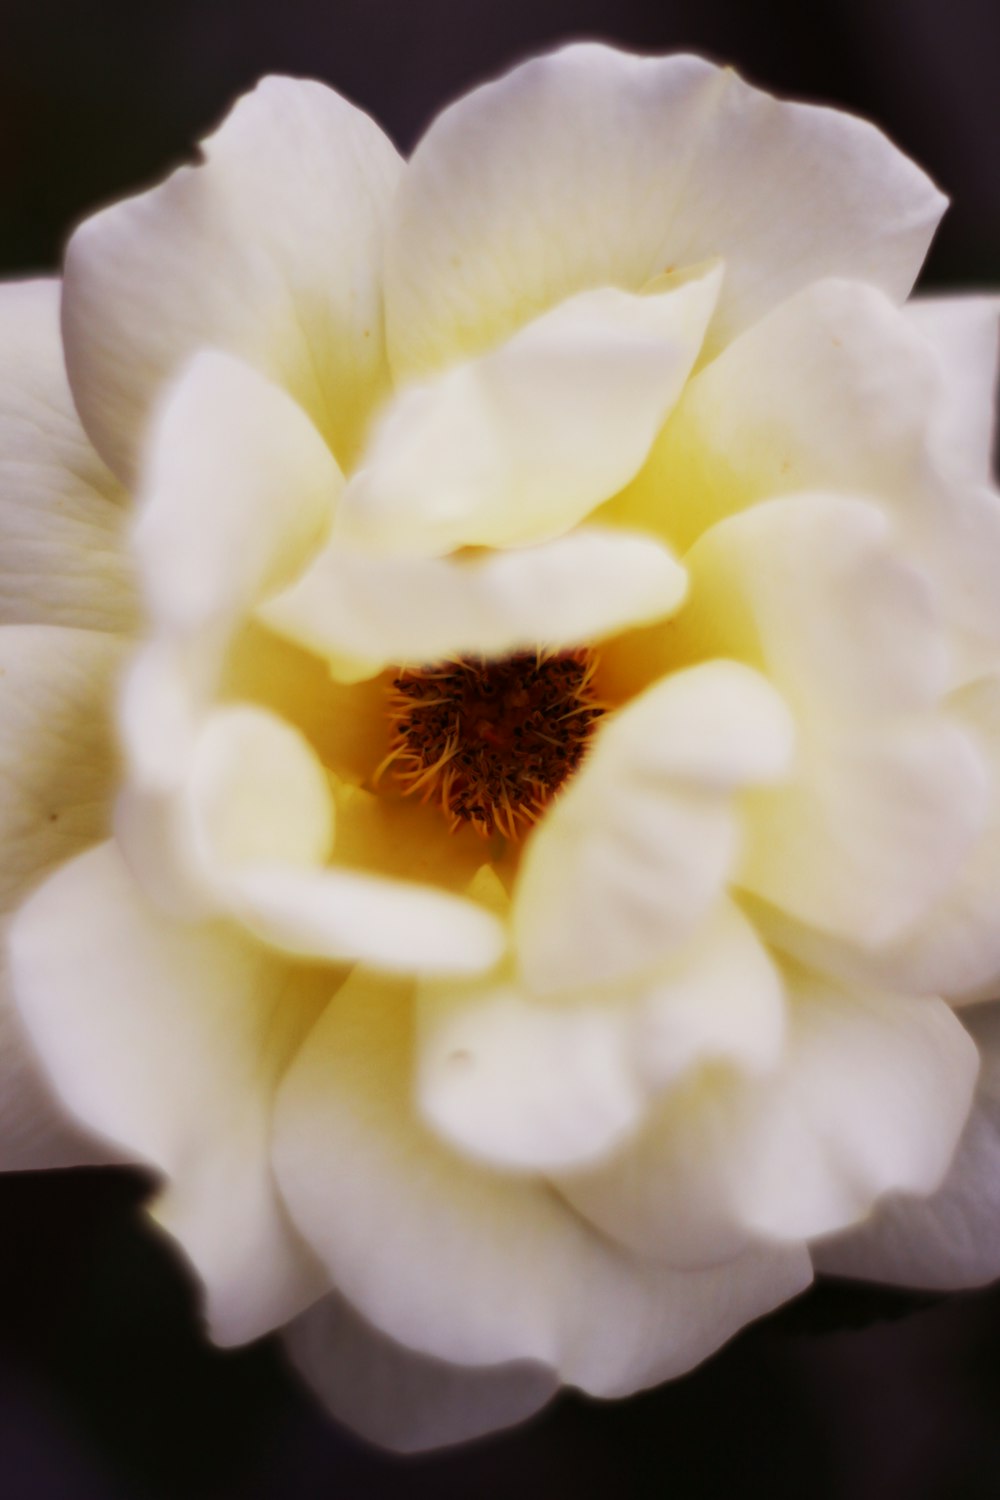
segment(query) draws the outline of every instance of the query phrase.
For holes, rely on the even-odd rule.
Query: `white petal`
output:
[[[689,935],[721,893],[738,857],[739,831],[730,793],[734,785],[773,780],[787,770],[792,748],[792,723],[780,698],[761,676],[736,663],[719,661],[667,677],[603,722],[583,767],[551,807],[526,846],[514,896],[513,925],[519,959],[529,986],[540,993],[609,982],[657,963]]]
[[[73,1127],[45,1083],[10,996],[3,936],[11,913],[53,868],[107,834],[116,766],[110,701],[113,681],[122,661],[122,642],[96,630],[24,625],[0,627],[0,846],[4,851],[0,874],[0,1167],[4,1170],[75,1165],[108,1159],[108,1150]]]
[[[819,1269],[838,1275],[853,1276],[890,1284],[944,1290],[982,1285],[1000,1276],[1000,1019],[996,1005],[968,1014],[967,1020],[980,1049],[982,1066],[972,1111],[943,1186],[928,1199],[894,1194],[878,1204],[870,1217],[848,1233],[813,1247],[813,1259]]]
[[[282,720],[249,704],[218,708],[208,720],[196,746],[184,793],[191,824],[193,853],[222,884],[231,870],[271,861],[309,867],[323,865],[333,842],[333,807],[326,771],[302,734]]]
[[[594,45],[577,45],[524,65],[445,110],[416,149],[397,198],[386,271],[390,353],[396,371],[422,372],[492,344],[539,312],[586,288],[610,284],[637,290],[658,273],[721,255],[727,262],[726,283],[713,334],[716,347],[797,288],[826,275],[857,276],[902,299],[911,286],[945,202],[927,179],[871,126],[838,111],[777,101],[726,71],[693,57],[639,58]]]
[[[391,879],[343,868],[307,869],[270,864],[231,873],[226,884],[232,913],[265,941],[290,954],[331,961],[359,960],[383,971],[442,974],[475,973],[492,967],[506,947],[503,926],[478,904],[414,881]]]
[[[992,560],[1000,551],[1000,498],[966,482],[939,455],[935,432],[952,405],[951,384],[935,351],[901,311],[871,286],[830,280],[807,288],[775,309],[690,382],[643,469],[616,507],[623,524],[656,524],[682,551],[716,521],[765,499],[816,489],[869,497],[889,513],[901,541],[933,579],[951,620],[995,644],[1000,637],[1000,603]]]
[[[115,631],[133,626],[135,609],[130,565],[123,537],[125,516],[123,492],[91,447],[80,426],[66,379],[59,330],[59,284],[55,281],[34,281],[0,287],[0,623],[48,624]]]
[[[604,998],[543,1003],[530,996],[513,980],[493,979],[477,985],[425,984],[418,989],[419,1021],[417,1095],[422,1114],[434,1128],[464,1154],[507,1169],[547,1170],[561,1168],[604,1155],[636,1126],[646,1099],[633,1055],[630,1016],[626,1006]]]
[[[367,117],[325,86],[299,80],[270,77],[240,101],[218,131],[203,144],[201,165],[180,167],[164,184],[88,219],[70,240],[66,265],[64,328],[70,381],[86,428],[104,459],[125,479],[133,478],[144,427],[161,386],[200,348],[226,349],[286,387],[316,423],[345,465],[355,453],[367,415],[385,383],[379,275],[385,217],[403,165],[389,141]]]
[[[698,650],[742,655],[761,663],[797,714],[799,741],[795,773],[787,785],[753,795],[741,884],[803,921],[866,945],[889,942],[909,926],[949,887],[984,823],[987,792],[984,767],[968,736],[938,707],[947,672],[942,631],[926,586],[907,564],[894,558],[887,520],[872,506],[840,496],[804,495],[762,503],[711,528],[687,555],[694,583],[691,610],[680,624]]]
[[[269,627],[323,656],[354,659],[364,664],[364,675],[374,675],[387,663],[419,665],[451,655],[500,655],[520,649],[577,645],[673,613],[687,588],[685,574],[666,547],[646,535],[587,525],[568,535],[531,547],[452,558],[369,558],[329,543],[298,582],[258,610]]]
[[[288,395],[239,360],[210,351],[196,356],[168,395],[151,431],[134,539],[148,607],[158,627],[192,632],[246,611],[263,596],[285,585],[299,572],[322,539],[342,484],[337,464],[309,419]]]
[[[801,978],[792,984],[788,1057],[778,1075],[746,1087],[733,1119],[733,1198],[741,1221],[757,1232],[792,1239],[818,1236],[864,1218],[876,1198],[890,1190],[927,1194],[938,1188],[948,1169],[972,1101],[978,1063],[975,1046],[953,1012],[937,999],[900,998],[858,989],[841,990],[819,980]]]
[[[811,1275],[801,1250],[757,1253],[724,1270],[681,1275],[618,1252],[566,1210],[545,1184],[496,1174],[453,1155],[418,1123],[411,1102],[412,1045],[409,995],[356,969],[312,1033],[283,1086],[277,1113],[276,1158],[279,1182],[296,1222],[319,1255],[342,1294],[373,1324],[408,1347],[457,1363],[492,1365],[515,1359],[535,1359],[597,1395],[621,1394],[679,1373],[704,1357],[739,1326],[801,1289]]]
[[[975,481],[987,481],[992,474],[997,385],[999,299],[991,296],[955,296],[913,299],[904,309],[912,325],[931,343],[943,365],[946,377],[944,397],[937,415],[935,437],[960,473]]]
[[[333,1416],[370,1442],[403,1454],[448,1447],[522,1422],[546,1405],[558,1389],[558,1378],[542,1365],[523,1362],[491,1367],[465,1367],[417,1354],[376,1331],[342,1298],[333,1293],[298,1318],[285,1333],[285,1345],[297,1369]]]
[[[952,1011],[939,1001],[844,989],[791,970],[786,977],[790,997],[788,1042],[778,1069],[761,1078],[706,1073],[667,1095],[638,1142],[593,1174],[562,1178],[560,1190],[607,1234],[646,1253],[663,1255],[676,1264],[704,1264],[740,1253],[754,1235],[789,1243],[824,1235],[862,1220],[880,1195],[895,1191],[929,1194],[941,1184],[969,1112],[977,1068],[976,1048]]]
[[[195,927],[170,922],[146,904],[112,845],[101,845],[64,866],[20,909],[11,931],[12,972],[17,1002],[47,1069],[68,1107],[92,1128],[164,1171],[170,1180],[153,1213],[179,1240],[205,1281],[212,1334],[222,1344],[247,1340],[294,1315],[321,1291],[317,1269],[286,1223],[272,1185],[268,1157],[272,1093],[275,1083],[332,985],[303,974],[295,977],[232,929],[220,925]]]
[[[566,531],[621,488],[638,470],[694,364],[722,282],[721,266],[714,265],[671,288],[639,296],[608,288],[581,293],[529,324],[498,349],[426,383],[405,387],[380,423],[337,512],[338,537],[350,546],[421,555],[441,554],[463,546],[508,546],[537,542]]]

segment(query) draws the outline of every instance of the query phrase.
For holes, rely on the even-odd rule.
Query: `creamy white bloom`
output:
[[[271,78],[238,104],[192,169],[87,221],[70,241],[62,296],[63,380],[53,282],[7,287],[0,296],[1,737],[11,972],[3,1017],[4,1153],[9,1166],[125,1155],[154,1165],[164,1182],[152,1209],[201,1276],[212,1337],[238,1343],[285,1323],[292,1357],[334,1412],[376,1441],[407,1449],[457,1441],[529,1416],[563,1383],[614,1397],[682,1372],[825,1268],[918,1286],[969,1286],[1000,1274],[995,1008],[962,1008],[1000,989],[1000,501],[989,479],[997,305],[987,298],[905,304],[944,201],[873,127],[831,110],[778,102],[697,58],[641,59],[580,45],[521,67],[445,111],[405,165],[374,124],[323,86]],[[55,1112],[28,1045],[87,1140]]]

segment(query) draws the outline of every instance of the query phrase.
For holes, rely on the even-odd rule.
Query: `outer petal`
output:
[[[335,460],[306,415],[285,392],[230,355],[209,352],[197,355],[168,396],[150,434],[149,459],[143,474],[134,544],[144,580],[146,602],[157,627],[192,633],[247,612],[262,596],[287,584],[302,568],[323,537],[343,482]]]
[[[219,130],[203,144],[203,164],[178,169],[163,185],[88,219],[70,241],[66,267],[64,330],[70,380],[85,426],[103,458],[126,480],[135,476],[138,444],[160,386],[200,348],[215,347],[236,354],[287,388],[314,420],[346,465],[384,383],[379,271],[385,217],[403,165],[389,141],[368,118],[325,86],[297,80],[270,77],[240,101]]]
[[[346,658],[351,675],[375,675],[387,664],[422,664],[449,655],[498,655],[515,650],[576,645],[673,613],[687,588],[685,574],[668,549],[649,535],[585,525],[570,534],[536,546],[446,558],[372,558],[350,552],[331,540],[299,581],[260,608],[260,616],[273,629],[330,660],[339,673]]]
[[[691,609],[679,623],[685,651],[742,655],[763,666],[798,715],[799,743],[795,772],[788,785],[754,794],[740,883],[804,921],[867,946],[892,941],[948,889],[982,829],[988,796],[984,768],[970,739],[944,711],[941,701],[946,669],[943,635],[932,598],[922,578],[892,553],[889,523],[873,506],[841,496],[805,495],[760,504],[711,528],[688,554],[694,585]]]
[[[938,414],[935,437],[958,473],[973,481],[988,481],[992,473],[996,408],[1000,298],[993,296],[957,296],[913,299],[904,310],[912,325],[930,342],[943,365],[946,378],[945,397]]]
[[[783,1059],[775,1071],[757,1080],[708,1073],[668,1095],[637,1142],[595,1173],[560,1180],[561,1189],[601,1230],[627,1245],[684,1264],[705,1264],[740,1252],[754,1235],[792,1242],[819,1236],[863,1219],[878,1196],[896,1190],[930,1194],[942,1182],[969,1111],[977,1067],[976,1048],[957,1019],[941,1001],[849,990],[789,971],[789,1035]]]
[[[376,1331],[342,1298],[333,1293],[297,1319],[285,1334],[286,1347],[299,1371],[333,1416],[379,1447],[410,1453],[454,1445],[524,1421],[547,1403],[558,1390],[558,1378],[542,1365],[523,1362],[491,1367],[460,1366],[417,1354]]]
[[[513,929],[519,960],[529,987],[541,994],[610,982],[655,965],[686,939],[720,896],[738,857],[739,829],[731,793],[740,784],[774,780],[787,771],[792,749],[793,728],[783,702],[761,676],[733,662],[712,662],[666,678],[603,723],[584,766],[550,809],[527,845],[514,894]]]
[[[66,379],[59,333],[59,284],[50,280],[0,286],[0,623],[49,624],[115,631],[130,629],[135,619],[130,565],[123,542],[124,494],[98,457],[80,427]]]
[[[396,371],[423,372],[498,341],[538,312],[587,287],[612,284],[635,290],[665,269],[723,256],[728,278],[713,333],[716,348],[800,286],[832,273],[871,281],[902,301],[914,279],[945,202],[926,178],[872,127],[835,110],[779,102],[697,57],[642,59],[592,45],[578,45],[533,61],[457,102],[436,121],[415,152],[397,199],[386,272],[390,352]]]
[[[1000,1273],[1000,1011],[995,1005],[968,1015],[968,1023],[980,1050],[982,1065],[973,1109],[943,1187],[927,1199],[895,1194],[879,1204],[869,1218],[850,1232],[813,1248],[817,1268],[839,1275],[854,1276],[899,1285],[945,1289],[983,1285]]]
[[[606,287],[574,296],[523,328],[498,349],[426,383],[404,388],[379,424],[355,479],[347,486],[337,518],[338,536],[349,545],[408,554],[439,554],[464,546],[507,546],[535,542],[563,533],[625,485],[639,468],[693,366],[719,293],[723,270],[717,264],[641,297]]]
[[[988,642],[993,656],[1000,640],[1000,595],[996,589],[993,560],[1000,552],[1000,497],[966,482],[941,452],[935,434],[953,405],[951,382],[935,350],[903,314],[872,286],[830,280],[806,288],[770,313],[690,382],[639,476],[613,507],[622,524],[656,525],[682,551],[716,521],[766,499],[811,489],[869,496],[889,512],[903,544],[940,588],[949,620]]]
[[[11,932],[12,973],[17,1000],[34,1042],[67,1106],[95,1129],[163,1170],[170,1180],[153,1213],[180,1241],[206,1283],[209,1322],[217,1342],[242,1342],[287,1319],[318,1295],[323,1284],[315,1265],[287,1225],[272,1187],[268,1159],[272,1090],[331,986],[331,977],[287,970],[227,926],[185,926],[165,919],[146,904],[112,845],[101,845],[63,867],[21,908]]]
[[[278,1105],[276,1155],[279,1182],[296,1222],[320,1255],[342,1294],[378,1327],[408,1346],[456,1363],[491,1365],[514,1359],[535,1359],[598,1395],[622,1394],[688,1369],[743,1323],[798,1291],[810,1277],[801,1251],[752,1254],[730,1269],[680,1275],[615,1251],[564,1209],[545,1185],[494,1174],[452,1155],[420,1126],[411,1107],[409,996],[356,971],[327,1010],[286,1080]]]
[[[4,936],[11,912],[52,869],[107,833],[116,764],[111,732],[111,686],[122,657],[122,644],[104,633],[49,626],[6,626],[0,630],[0,846],[4,850],[0,877],[0,937]],[[45,1085],[10,998],[5,950],[0,949],[0,1166],[3,1170],[74,1165],[107,1159],[109,1152],[71,1127]]]

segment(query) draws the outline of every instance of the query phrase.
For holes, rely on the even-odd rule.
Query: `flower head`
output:
[[[43,1065],[73,1117],[164,1176],[153,1210],[200,1274],[213,1337],[236,1343],[289,1321],[292,1353],[334,1410],[374,1439],[407,1448],[457,1440],[528,1415],[562,1382],[616,1396],[682,1372],[826,1267],[924,1285],[966,1285],[1000,1272],[992,1200],[973,1196],[996,1162],[982,1144],[996,1017],[957,1007],[994,993],[1000,976],[1000,594],[1000,503],[988,476],[996,308],[985,300],[903,306],[943,204],[935,188],[870,126],[832,111],[777,102],[698,58],[647,60],[583,45],[525,65],[446,110],[405,166],[374,124],[323,86],[272,78],[239,103],[194,167],[86,222],[70,242],[62,304],[63,349],[81,432],[60,379],[52,286],[7,289],[0,314],[23,338],[4,453],[28,480],[4,500],[15,568],[1,646],[22,718],[8,734],[20,862],[11,940],[13,994]],[[121,769],[108,750],[107,696],[114,696]]]

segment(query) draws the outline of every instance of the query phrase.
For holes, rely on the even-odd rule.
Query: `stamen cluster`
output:
[[[556,652],[523,652],[497,660],[460,659],[420,669],[404,669],[392,682],[389,705],[392,733],[389,753],[378,769],[376,780],[390,767],[405,796],[420,793],[423,801],[438,803],[454,831],[467,823],[485,838],[497,833],[514,840],[538,819],[551,797],[580,764],[593,725],[605,711],[594,695],[595,656],[591,650]]]

